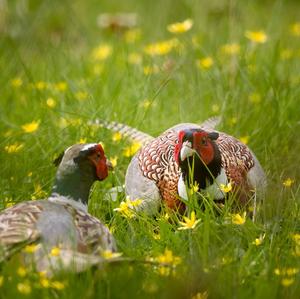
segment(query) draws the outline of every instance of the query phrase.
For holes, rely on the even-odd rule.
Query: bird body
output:
[[[66,150],[58,168],[51,196],[47,200],[26,201],[4,210],[0,214],[0,261],[9,257],[29,244],[35,244],[34,252],[27,254],[23,249],[22,254],[25,260],[33,257],[37,270],[51,272],[62,268],[66,269],[75,265],[77,272],[86,268],[91,260],[96,261],[95,257],[99,256],[105,250],[116,251],[115,242],[107,227],[87,212],[88,197],[90,189],[95,180],[102,180],[107,177],[109,164],[100,145],[96,144],[83,145],[81,144],[72,146]],[[59,254],[51,254],[53,248],[59,248]]]
[[[246,203],[249,198],[256,192],[262,192],[266,184],[266,180],[264,172],[258,160],[250,149],[244,144],[235,138],[225,133],[214,131],[212,126],[207,123],[200,125],[188,123],[179,124],[169,129],[156,138],[146,144],[132,159],[128,167],[125,180],[125,190],[128,196],[133,200],[138,198],[143,199],[143,203],[139,206],[145,211],[151,213],[158,209],[159,204],[164,201],[168,207],[175,209],[184,210],[184,203],[180,198],[187,199],[188,169],[194,162],[194,181],[199,187],[200,191],[211,196],[216,200],[222,199],[226,196],[220,188],[220,184],[227,185],[230,181],[234,186],[234,190],[238,191],[238,195],[240,203]],[[209,148],[203,148],[202,153],[198,151],[197,147],[201,147],[196,139],[194,143],[185,138],[188,136],[193,139],[199,134],[203,131],[205,139],[211,144],[211,151]],[[179,158],[185,154],[184,161]],[[195,159],[193,163],[192,158]]]

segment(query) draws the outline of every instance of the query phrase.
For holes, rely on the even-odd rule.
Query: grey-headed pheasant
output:
[[[101,252],[107,250],[116,251],[115,242],[107,227],[87,212],[88,199],[91,186],[97,180],[104,180],[108,175],[108,169],[112,166],[106,158],[103,150],[100,144],[77,144],[66,149],[59,164],[54,185],[50,196],[47,200],[27,201],[6,209],[0,213],[0,262],[19,251],[25,262],[29,260],[35,263],[37,270],[46,272],[50,275],[61,268],[66,269],[75,267],[74,271],[80,271],[94,263],[99,263]],[[30,244],[32,253],[28,253],[21,249]],[[56,248],[55,254],[51,254],[53,248]]]

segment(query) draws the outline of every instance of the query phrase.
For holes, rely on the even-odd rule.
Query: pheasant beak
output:
[[[106,160],[106,165],[108,169],[108,170],[112,171],[114,169],[111,161],[107,159]]]
[[[180,157],[181,161],[183,161],[187,158],[194,155],[196,151],[191,147],[191,143],[189,142],[184,142],[181,148],[180,153]]]

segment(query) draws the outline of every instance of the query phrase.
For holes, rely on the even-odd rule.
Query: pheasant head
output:
[[[206,183],[207,181],[212,182],[215,177],[221,172],[221,154],[215,141],[219,138],[219,133],[215,132],[207,132],[201,129],[187,129],[179,132],[178,139],[178,143],[176,144],[174,153],[176,161],[180,168],[185,179],[191,177],[199,184],[200,188],[205,188]],[[192,169],[194,173],[191,173]]]
[[[89,144],[76,144],[68,148],[54,163],[58,166],[55,183],[53,187],[52,193],[55,193],[59,195],[70,197],[75,200],[79,200],[84,203],[87,204],[89,192],[92,185],[96,180],[103,181],[108,175],[108,170],[112,168],[111,163],[108,161],[100,144],[91,143]]]

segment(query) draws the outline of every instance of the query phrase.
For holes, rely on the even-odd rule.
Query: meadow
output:
[[[115,169],[106,180],[94,185],[89,203],[89,212],[105,222],[114,235],[120,252],[134,261],[106,265],[79,275],[66,273],[50,279],[24,268],[15,258],[0,266],[0,298],[185,298],[196,299],[219,298],[300,298],[300,30],[300,3],[296,0],[259,1],[213,0],[116,1],[2,0],[0,4],[0,174],[0,210],[22,201],[41,199],[49,195],[56,169],[52,162],[66,147],[79,142],[101,142],[109,159],[113,162]],[[226,132],[248,144],[258,157],[268,177],[268,186],[265,198],[257,205],[257,214],[254,221],[242,210],[232,213],[229,203],[219,214],[214,210],[211,202],[206,202],[203,210],[194,202],[196,225],[188,229],[181,229],[189,220],[164,209],[153,218],[142,214],[136,215],[131,209],[115,210],[126,201],[124,192],[120,192],[114,201],[105,195],[110,188],[123,185],[126,168],[138,145],[120,135],[91,123],[97,118],[124,123],[155,136],[175,124],[182,122],[200,123],[211,116],[222,116],[218,130]],[[105,17],[104,13],[126,13],[134,13],[125,16]],[[157,265],[143,264],[143,260],[152,261]]]

